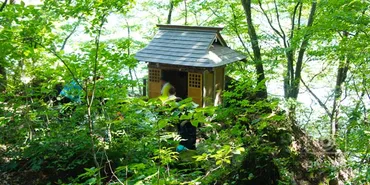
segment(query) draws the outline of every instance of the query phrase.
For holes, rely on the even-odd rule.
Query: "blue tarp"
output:
[[[81,102],[81,97],[83,94],[83,89],[74,81],[73,81],[68,84],[66,84],[60,93],[61,96],[69,98],[70,100],[74,102],[79,103]]]

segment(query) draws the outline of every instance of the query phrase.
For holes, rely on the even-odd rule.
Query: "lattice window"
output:
[[[189,87],[197,88],[201,88],[201,80],[202,82],[201,74],[190,73],[188,76],[188,81]]]
[[[152,82],[160,82],[161,72],[160,74],[160,69],[149,69],[149,81]]]

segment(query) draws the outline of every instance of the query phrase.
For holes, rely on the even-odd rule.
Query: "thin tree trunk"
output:
[[[292,97],[292,87],[291,87],[293,83],[294,79],[294,52],[292,48],[287,48],[285,54],[287,58],[287,66],[286,75],[284,78],[284,95],[285,99]]]
[[[185,12],[185,20],[184,25],[187,25],[188,21],[187,20],[188,17],[187,4],[186,0],[184,0]]]
[[[342,86],[347,76],[347,74],[349,67],[349,59],[347,58],[345,63],[340,62],[337,72],[336,83],[334,91],[334,97],[332,110],[330,118],[331,128],[331,134],[334,139],[336,135],[338,128],[338,119],[340,103],[340,99],[342,95]]]
[[[1,61],[0,64],[0,93],[6,90],[7,82],[7,75],[6,70],[4,65],[3,67],[4,63],[4,62]]]
[[[131,33],[130,26],[127,20],[128,19],[125,19],[127,28],[127,35],[128,35],[127,37],[129,41],[129,43],[127,49],[127,55],[130,56],[131,54],[130,50],[131,44]],[[132,82],[134,81],[132,73],[132,69],[130,65],[129,68],[129,74]],[[134,87],[132,84],[131,89],[131,93],[134,94]]]
[[[264,99],[267,98],[267,88],[265,82],[264,70],[262,60],[259,43],[258,42],[258,37],[255,30],[252,20],[251,11],[251,0],[241,0],[245,13],[247,21],[248,27],[248,34],[250,38],[254,56],[254,60],[257,76],[257,81],[259,88],[258,93],[257,91],[257,96]]]
[[[91,143],[91,149],[93,157],[94,165],[95,163],[96,168],[100,168],[101,165],[98,163],[97,156],[97,152],[95,149],[95,139],[94,126],[94,122],[92,116],[91,110],[95,96],[96,89],[97,73],[99,65],[99,58],[100,40],[101,32],[104,24],[104,20],[107,14],[104,14],[101,18],[101,22],[99,26],[98,32],[95,38],[95,45],[96,51],[94,59],[93,74],[93,86],[91,90],[91,97],[88,96],[89,92],[88,94],[87,81],[86,84],[86,98],[87,102],[86,107],[87,105],[87,111],[89,132]],[[98,174],[100,180],[101,175],[100,170]],[[99,181],[98,184],[102,184]]]
[[[7,82],[7,75],[6,70],[4,65],[5,63],[6,62],[2,60],[4,59],[0,59],[0,92],[2,92],[6,90]],[[7,0],[5,0],[2,4],[0,8],[0,12],[2,12],[4,9],[7,3]]]
[[[340,101],[342,94],[342,86],[347,77],[347,73],[349,69],[349,65],[350,61],[349,56],[346,56],[345,61],[346,62],[341,61],[339,62],[337,71],[336,82],[334,89],[334,96],[333,105],[330,118],[331,130],[331,134],[332,138],[335,138],[338,128],[338,118],[340,105]],[[343,37],[348,38],[349,33],[346,31],[343,32]]]
[[[141,89],[139,78],[138,79],[137,74],[135,68],[133,68],[133,72],[136,80],[139,87],[139,94],[143,95],[141,94],[143,94],[142,87]]]
[[[173,1],[171,0],[170,2],[170,6],[167,19],[167,24],[171,24],[172,14],[174,6]]]
[[[129,69],[129,73],[131,81],[132,83],[134,81],[132,73],[132,69],[130,67]],[[131,92],[133,95],[135,91],[134,90],[134,86],[135,85],[131,84]]]

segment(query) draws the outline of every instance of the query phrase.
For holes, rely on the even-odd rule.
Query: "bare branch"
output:
[[[67,63],[55,50],[56,49],[51,49],[47,48],[43,45],[40,43],[37,44],[39,45],[50,52],[51,53],[60,60],[67,69],[70,74],[71,74],[73,79],[77,84],[79,86],[87,93],[87,89],[83,87],[77,78],[74,73],[71,69]]]
[[[275,44],[279,44],[277,45],[281,44],[279,38],[280,40],[280,37],[275,35],[276,34],[271,34],[264,30],[261,30],[261,33],[264,33],[266,37],[271,39],[275,42],[277,43]],[[274,46],[270,45],[273,47],[276,47]]]
[[[126,24],[127,30],[127,37],[129,41],[129,43],[127,49],[127,54],[130,55],[131,55],[130,49],[131,43],[131,31],[130,26],[126,18],[124,19]]]
[[[367,95],[369,100],[370,100],[370,94],[366,86],[364,86],[364,89]]]
[[[317,76],[321,74],[330,66],[331,66],[331,63],[327,63],[326,66],[323,67],[320,72],[317,73],[310,78],[309,82],[313,81]]]
[[[198,19],[197,12],[190,11],[190,14],[191,12],[194,16],[194,20],[195,18],[196,25],[199,25],[199,20]]]
[[[208,22],[208,20],[215,14],[210,14],[205,20],[198,24],[200,26],[204,25],[203,24]]]
[[[60,49],[61,51],[65,49],[64,48],[68,40],[74,33],[79,25],[81,21],[81,19],[78,19],[77,23],[76,24],[72,30],[64,40],[62,45]]]
[[[312,100],[310,106],[310,111],[308,115],[307,114],[303,115],[305,116],[307,121],[306,122],[304,125],[305,125],[304,128],[305,129],[306,129],[306,125],[308,125],[311,119],[311,117],[314,111],[312,110],[314,110],[312,106],[313,102]]]
[[[247,53],[249,57],[253,60],[254,60],[254,57],[253,57],[248,49],[248,48],[245,44],[236,26],[236,21],[235,23],[236,17],[233,7],[230,6],[232,10],[233,16],[233,23],[228,22],[229,24],[233,26],[233,30],[237,36],[243,47]],[[218,15],[215,10],[214,10],[211,8],[209,8],[213,14],[214,15],[219,18],[223,17],[219,15]]]
[[[208,175],[214,171],[215,171],[222,167],[221,165],[217,167],[208,171],[201,179],[203,179],[207,177]]]
[[[282,28],[280,21],[280,17],[277,5],[276,0],[274,0],[274,1],[276,16],[278,24],[279,27],[283,38],[283,40],[285,47],[287,47],[286,40],[286,35]]]
[[[266,12],[262,6],[261,0],[258,1],[260,9],[262,10],[262,12],[266,18],[268,23],[275,33],[279,35],[282,39],[284,39],[283,35],[272,25],[272,21],[268,16]]]
[[[327,107],[316,95],[306,84],[303,80],[302,78],[300,79],[302,83],[309,92],[316,100],[323,109],[324,107],[324,111],[325,110],[327,115],[328,115],[330,118],[331,114],[328,108]]]
[[[109,159],[105,149],[104,150],[104,154],[106,158],[107,162],[106,162],[108,165],[111,172],[114,178],[115,177],[121,185],[124,185],[124,183],[118,178],[114,172],[113,168],[112,170],[111,161]]]

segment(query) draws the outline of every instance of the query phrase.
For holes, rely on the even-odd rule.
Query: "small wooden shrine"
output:
[[[247,57],[229,48],[220,34],[222,27],[209,27],[191,26],[169,25],[157,25],[159,29],[158,33],[154,36],[153,40],[143,49],[137,53],[135,57],[140,61],[148,63],[148,94],[150,98],[154,98],[160,96],[161,90],[161,76],[165,76],[168,80],[176,89],[176,96],[183,98],[192,97],[193,101],[201,106],[217,105],[221,103],[221,93],[225,85],[225,66],[230,63],[243,60]]]

